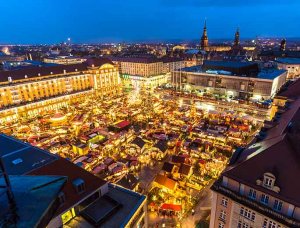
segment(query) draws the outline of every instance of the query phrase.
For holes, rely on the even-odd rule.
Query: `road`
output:
[[[184,228],[194,228],[196,224],[199,220],[205,220],[210,214],[211,207],[212,193],[210,189],[210,188],[214,181],[211,182],[211,183],[202,190],[200,192],[198,196],[199,200],[199,202],[194,208],[195,214],[193,215],[191,214],[189,215],[181,221],[181,227]]]

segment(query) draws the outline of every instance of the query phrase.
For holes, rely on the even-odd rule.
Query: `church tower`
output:
[[[234,45],[235,47],[236,45],[236,47],[240,45],[240,35],[239,28],[237,28],[237,30],[235,34]]]
[[[286,49],[286,39],[283,39],[281,42],[280,47],[280,51],[285,51]]]
[[[205,22],[203,30],[203,33],[201,38],[200,47],[201,50],[206,50],[208,46],[208,39],[207,32],[206,23],[206,19]]]

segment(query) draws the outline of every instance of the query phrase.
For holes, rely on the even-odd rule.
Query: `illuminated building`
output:
[[[11,71],[6,71],[0,72],[0,111],[2,120],[6,119],[15,118],[21,115],[27,115],[38,114],[39,112],[57,108],[68,105],[70,103],[84,98],[88,95],[94,95],[103,97],[118,93],[121,89],[120,84],[119,72],[115,65],[108,59],[98,59],[94,58],[80,64],[37,67]]]
[[[213,61],[204,61],[203,66],[196,66],[182,69],[179,71],[172,72],[171,80],[173,85],[178,89],[189,90],[200,90],[203,92],[232,96],[258,99],[265,98],[267,99],[275,95],[276,93],[286,81],[287,71],[274,69],[270,70],[259,70],[257,63],[245,62]]]
[[[294,79],[299,77],[300,75],[300,58],[278,58],[277,60],[276,58],[277,65],[279,69],[283,69],[288,71],[287,79]]]
[[[201,38],[200,47],[202,50],[207,50],[208,46],[208,39],[207,32],[206,23],[206,19],[205,22],[203,30],[203,33]]]
[[[25,190],[22,201],[18,195],[15,202],[20,206],[16,212],[20,215],[19,219],[28,219],[28,221],[16,220],[24,223],[23,227],[34,227],[34,224],[41,224],[40,227],[60,227],[64,226],[73,227],[141,227],[141,228],[148,227],[147,218],[147,200],[146,196],[140,194],[108,183],[67,160],[25,143],[8,136],[1,134],[0,141],[2,148],[0,155],[6,168],[6,173],[12,176],[11,182],[13,188],[18,187],[17,193],[20,194]],[[24,206],[26,211],[18,211]],[[25,188],[27,184],[32,188]],[[23,182],[16,183],[18,180]]]
[[[184,61],[180,59],[176,58],[165,57],[161,58],[147,57],[111,57],[111,59],[119,68],[120,73],[125,84],[128,83],[134,86],[139,86],[146,85],[151,87],[155,87],[163,84],[168,82],[169,73],[174,69],[178,69],[184,67]]]
[[[82,63],[86,61],[86,59],[77,57],[69,56],[57,56],[53,57],[49,56],[49,57],[44,58],[44,62],[47,63],[63,64],[64,65],[77,64]]]
[[[230,161],[229,166],[211,188],[213,192],[212,199],[212,206],[210,224],[211,228],[251,227],[276,228],[300,227],[300,199],[299,197],[300,187],[298,179],[300,173],[299,162],[300,151],[299,138],[300,115],[299,108],[300,106],[299,81],[294,83],[284,91],[279,93],[280,98],[274,98],[274,105],[279,106],[277,112],[272,121],[265,122],[256,142],[243,150],[237,150]],[[289,104],[285,103],[289,99]]]

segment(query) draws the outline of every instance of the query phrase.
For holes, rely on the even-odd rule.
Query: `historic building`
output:
[[[137,57],[110,57],[111,60],[117,65],[121,75],[121,77],[124,83],[133,85],[135,87],[143,86],[143,85],[152,87],[156,87],[163,84],[167,83],[169,79],[169,75],[172,70],[181,68],[185,66],[184,60],[180,58],[170,57],[164,57],[160,58],[136,56]]]
[[[42,111],[50,109],[55,109],[81,99],[87,95],[108,96],[121,91],[119,73],[117,68],[109,59],[100,59],[92,58],[83,63],[68,65],[60,65],[37,67],[0,72],[0,109],[1,119],[16,118],[21,115],[26,115],[37,114]]]
[[[199,90],[208,93],[232,96],[238,97],[259,99],[263,98],[268,99],[276,94],[276,93],[286,81],[287,71],[285,70],[271,69],[259,69],[258,64],[253,62],[243,62],[221,61],[210,61],[206,60],[202,65],[192,67],[188,67],[180,70],[173,71],[171,77],[171,81],[175,88],[181,90]]]
[[[299,140],[300,118],[299,106],[300,108],[299,80],[280,92],[278,97],[274,99],[273,105],[277,107],[277,112],[271,121],[265,121],[264,125],[255,142],[243,150],[238,150],[234,153],[229,165],[218,180],[212,185],[212,206],[210,224],[210,228],[229,228],[233,227],[244,228],[283,228],[300,227],[300,204],[299,197],[300,187],[298,179],[300,172],[299,164],[300,148]]]
[[[290,79],[294,79],[299,77],[300,75],[300,58],[277,58],[276,61],[278,68],[281,69],[287,70],[288,72],[287,78]]]

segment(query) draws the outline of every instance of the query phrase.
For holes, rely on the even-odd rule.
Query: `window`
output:
[[[281,226],[277,224],[276,223],[276,222],[269,220],[267,218],[265,219],[264,220],[262,228],[281,228]]]
[[[265,173],[264,175],[263,184],[264,187],[271,189],[273,188],[275,181],[275,176],[273,174],[269,173]]]
[[[224,228],[224,223],[219,223],[218,228]]]
[[[269,178],[265,178],[265,183],[264,183],[266,187],[271,187],[273,182],[273,180]]]
[[[225,207],[227,207],[228,203],[228,199],[224,197],[223,197],[221,202],[221,206],[222,205]]]
[[[242,207],[241,207],[240,211],[240,215],[246,218],[247,219],[251,220],[252,221],[256,220],[255,219],[255,212],[254,212],[249,209]]]
[[[250,189],[249,194],[248,193],[249,198],[254,199],[256,199],[256,191],[254,189]]]
[[[223,210],[221,210],[220,215],[220,219],[224,221],[225,221],[226,217],[226,212]]]
[[[249,228],[249,224],[245,223],[246,222],[239,221],[238,224],[237,228]]]
[[[262,203],[267,205],[269,200],[269,196],[268,196],[264,194],[262,194],[261,197],[261,201]]]
[[[282,203],[283,204],[281,201],[275,200],[273,208],[275,209],[273,210],[280,211],[281,211],[282,207]]]

